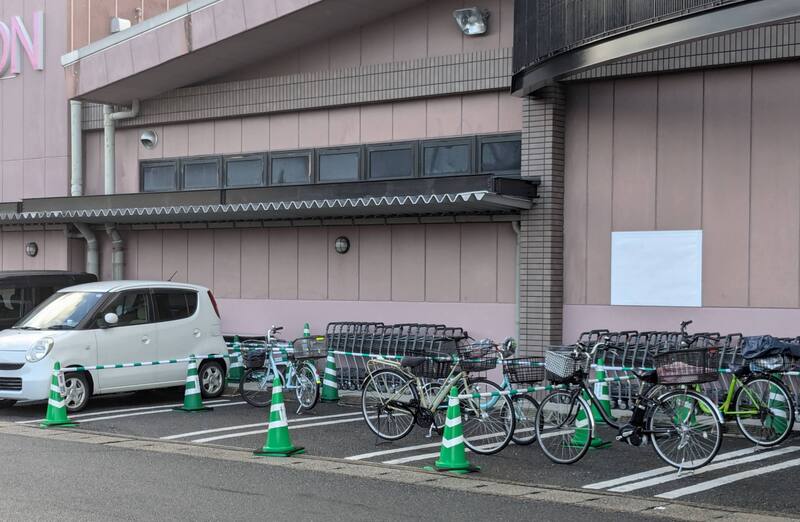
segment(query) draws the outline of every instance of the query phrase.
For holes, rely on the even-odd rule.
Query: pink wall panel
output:
[[[163,247],[164,257],[162,265],[162,278],[167,279],[171,277],[173,281],[182,282],[188,282],[189,275],[188,262],[188,244],[190,233],[185,230],[163,230]],[[207,252],[202,255],[209,257],[209,253]]]
[[[24,174],[23,161],[19,160],[13,161],[3,161],[3,188],[2,190],[5,201],[18,201],[22,199],[23,195],[23,184]]]
[[[90,42],[89,35],[89,17],[88,13],[90,0],[71,0],[73,12],[71,30],[71,46],[73,50],[84,46]]]
[[[497,277],[497,301],[501,303],[515,303],[517,298],[516,292],[517,276],[517,237],[511,225],[507,223],[501,223],[497,224],[498,238],[497,261],[498,272]]]
[[[501,91],[498,94],[498,130],[502,132],[515,131],[520,131],[522,128],[522,98]]]
[[[25,231],[23,234],[23,246],[30,242],[35,242],[38,246],[40,250],[37,256],[33,257],[26,255],[23,256],[23,268],[26,270],[44,270],[47,247],[45,239],[44,231]],[[59,246],[54,243],[53,248],[55,249]]]
[[[327,41],[321,41],[312,44],[298,50],[298,72],[302,73],[324,71],[329,69],[330,65],[330,55],[329,46]]]
[[[116,131],[116,148],[115,159],[116,191],[119,193],[130,193],[139,192],[138,145],[140,133],[137,129],[121,129]]]
[[[360,116],[358,107],[344,108],[331,109],[329,112],[329,144],[333,146],[352,144],[360,143]]]
[[[230,119],[228,120],[218,120],[214,122],[214,152],[218,154],[236,154],[242,151],[242,119]]]
[[[394,31],[395,33],[394,21],[396,17],[389,17],[363,27],[361,31],[361,65],[368,65],[392,62],[394,58]]]
[[[67,157],[49,157],[45,159],[45,197],[57,197],[64,196],[69,194],[69,162]]]
[[[468,246],[461,249],[461,298],[463,302],[495,302],[497,298],[497,258],[496,254],[497,242],[497,228],[495,224],[487,223],[477,223],[462,227],[462,241],[469,245],[481,245],[481,248],[472,248]]]
[[[394,61],[403,61],[423,58],[427,56],[427,41],[428,21],[427,4],[424,4],[408,10],[402,15],[402,21],[398,21],[394,34]]]
[[[221,297],[232,298],[239,298],[241,287],[241,238],[240,231],[236,229],[222,229],[214,231],[214,292]]]
[[[3,119],[0,123],[3,138],[0,147],[3,160],[22,159],[24,155],[24,133],[20,131],[19,124],[24,118],[24,81],[19,78],[4,81],[2,85],[2,98],[1,103]]]
[[[330,68],[333,70],[358,66],[361,62],[361,31],[350,31],[339,35],[331,39],[329,44],[330,60]]]
[[[17,130],[22,136],[23,147],[22,152],[24,158],[40,158],[45,155],[45,142],[44,138],[46,125],[45,116],[45,75],[41,72],[32,70],[27,61],[23,58],[23,72],[20,77],[14,80],[6,80],[16,82],[21,80],[24,87],[23,95],[21,99],[23,118],[15,122],[20,126]],[[51,117],[63,117],[64,112],[60,111]],[[58,84],[49,88],[57,88]],[[28,16],[23,17],[28,21]]]
[[[4,232],[2,235],[2,262],[3,270],[19,270],[23,269],[24,245],[22,232]]]
[[[90,40],[93,42],[110,35],[110,18],[116,15],[116,0],[90,0],[90,13],[89,17],[90,33]]]
[[[379,226],[361,226],[359,230],[359,300],[376,301],[387,300],[391,299],[392,265],[392,254],[391,227]]]
[[[708,306],[748,306],[749,255],[743,254],[748,251],[750,228],[750,202],[751,76],[750,68],[733,68],[705,72],[703,154],[703,305]]]
[[[85,241],[75,239],[73,240],[69,240],[69,269],[77,271],[86,271]]]
[[[425,301],[425,228],[415,225],[398,225],[391,227],[391,250],[392,262],[391,283],[392,301]]]
[[[176,125],[168,125],[164,126],[160,137],[163,149],[163,154],[165,158],[171,158],[187,156],[189,149],[189,127],[185,124],[180,124]]]
[[[328,240],[326,229],[319,227],[298,228],[298,298],[316,300],[328,298],[329,275],[327,246]]]
[[[253,299],[264,299],[268,297],[269,285],[269,277],[268,262],[269,258],[268,229],[246,229],[241,232],[242,245],[241,249],[242,253],[241,266],[241,292],[242,298]]]
[[[210,9],[195,11],[190,15],[190,23],[192,28],[191,35],[191,48],[194,50],[214,44],[217,40],[214,21],[214,12]]]
[[[68,240],[62,231],[58,230],[52,230],[43,232],[44,238],[44,251],[43,256],[44,264],[44,268],[48,270],[69,270],[69,249]]]
[[[243,0],[245,18],[245,22],[248,28],[251,28],[273,19],[278,16],[274,0]]]
[[[213,230],[189,230],[187,239],[188,243],[187,252],[188,263],[187,270],[188,275],[187,282],[205,286],[209,288],[213,288],[214,263],[213,250]]]
[[[617,81],[614,111],[614,126],[613,187],[615,201],[622,203],[613,206],[613,222],[614,230],[651,230],[655,228],[657,103],[658,84],[655,76],[635,79]]]
[[[298,295],[298,232],[296,228],[274,228],[269,231],[269,299],[297,299]]]
[[[427,137],[452,136],[461,134],[461,105],[462,101],[460,96],[451,96],[449,97],[437,98],[428,100],[427,105]]]
[[[308,111],[299,113],[299,145],[301,148],[324,147],[329,144],[328,138],[329,131],[328,110],[320,110],[318,111]]]
[[[138,232],[137,259],[137,278],[144,280],[159,280],[163,277],[164,237],[164,232],[161,230],[143,230]],[[102,265],[109,264],[107,260]]]
[[[27,159],[23,161],[23,176],[22,180],[23,188],[23,198],[29,198],[40,197],[44,195],[45,189],[45,164],[44,159]]]
[[[513,19],[514,15],[514,0],[500,0],[500,9],[499,16],[493,13],[493,20],[489,23],[498,24],[500,33],[499,40],[499,45],[502,47],[508,48],[513,46],[513,29],[514,23]]]
[[[693,74],[667,75],[659,78],[658,100],[659,106],[658,132],[656,228],[664,230],[698,229],[701,225],[703,120],[703,73]]]
[[[588,199],[587,187],[588,181],[588,164],[589,84],[581,84],[569,87],[566,120],[566,140],[568,148],[565,160],[564,241],[564,302],[570,304],[584,304],[586,299],[587,221]]]
[[[454,224],[425,225],[425,301],[430,302],[460,302],[460,297],[461,225]]]
[[[208,154],[214,150],[214,142],[215,138],[214,125],[213,121],[206,122],[192,123],[188,125],[188,155],[192,156],[197,155]]]
[[[483,0],[480,5],[481,8],[489,9],[490,15],[487,33],[479,37],[463,37],[463,52],[467,53],[491,49],[495,49],[500,47],[500,24],[501,20],[500,7],[500,0]],[[454,22],[450,24],[455,26]]]
[[[112,280],[112,263],[110,262],[112,254],[112,245],[110,240],[106,234],[97,234],[100,263],[100,274],[97,276],[102,280]]]
[[[463,49],[463,37],[461,31],[454,22],[452,16],[453,10],[463,7],[463,0],[439,0],[429,3],[428,42],[428,56],[438,56],[461,53]]]
[[[750,229],[755,232],[750,237],[750,307],[797,307],[800,254],[798,250],[800,233],[800,149],[800,128],[797,124],[800,119],[800,92],[797,87],[800,74],[798,63],[753,66],[752,98],[751,215]]]
[[[426,100],[415,100],[392,104],[392,119],[384,124],[391,123],[392,134],[392,138],[396,140],[410,139],[422,137],[426,135]]]
[[[123,275],[124,278],[134,280],[138,279],[138,261],[139,251],[138,247],[139,239],[138,231],[123,230],[120,233],[124,242],[125,253]],[[166,247],[163,252],[166,259]],[[165,278],[168,279],[169,275]]]
[[[242,0],[227,0],[222,4],[217,4],[212,7],[216,36],[220,40],[241,32],[246,28],[245,23],[245,14]]]
[[[614,86],[612,82],[591,83],[589,90],[588,164],[587,194],[592,194],[587,213],[586,301],[590,304],[606,304],[610,302],[610,265],[613,198],[612,191],[613,176]]]
[[[329,227],[327,231],[327,240],[322,246],[321,255],[327,254],[329,271],[328,280],[329,298],[337,300],[357,300],[359,296],[359,258],[360,244],[358,227]],[[334,248],[335,239],[341,236],[346,237],[350,240],[350,248],[346,254],[338,254]]]
[[[393,136],[393,104],[363,105],[360,110],[361,126],[361,138],[366,143],[371,143],[385,141],[391,141]]]
[[[259,152],[269,150],[270,146],[270,128],[268,116],[247,117],[242,120],[242,152]]]
[[[293,149],[298,147],[299,139],[299,132],[298,128],[299,122],[297,113],[288,113],[286,114],[277,114],[270,116],[269,121],[270,129],[269,127],[270,150]]]
[[[498,131],[498,118],[491,117],[499,112],[498,92],[489,92],[464,96],[462,103],[462,127],[461,132],[464,134],[471,134],[490,133]]]

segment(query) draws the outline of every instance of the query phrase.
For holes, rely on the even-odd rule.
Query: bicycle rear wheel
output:
[[[648,428],[654,449],[661,459],[675,468],[691,470],[700,468],[710,463],[719,451],[722,441],[722,425],[719,419],[717,407],[711,400],[695,392],[675,390],[659,397],[649,413]]]
[[[573,464],[582,458],[588,451],[593,435],[593,424],[591,420],[591,413],[589,405],[582,397],[566,391],[558,390],[551,393],[540,403],[535,422],[536,438],[541,449],[550,460],[559,464]]]
[[[318,375],[312,363],[308,362],[303,362],[296,367],[296,386],[295,393],[298,401],[302,409],[307,410],[311,410],[317,404],[319,397],[319,392]]]
[[[362,414],[369,428],[377,436],[386,440],[398,440],[408,435],[414,426],[416,408],[420,406],[416,388],[410,379],[399,371],[391,369],[382,369],[371,373],[367,378],[364,384],[362,394]]]
[[[795,419],[793,402],[787,389],[783,383],[766,377],[758,377],[747,381],[737,389],[733,402],[735,407],[737,425],[744,436],[752,442],[761,446],[773,446],[782,442],[791,434]]]
[[[514,408],[509,396],[470,398],[460,400],[463,434],[465,445],[471,450],[476,453],[487,455],[498,453],[508,445],[514,432]],[[500,386],[493,382],[482,378],[468,380],[468,393],[481,393],[502,392]]]
[[[262,368],[250,368],[246,369],[239,384],[239,392],[243,399],[249,404],[255,407],[266,407],[271,404],[274,373],[271,367],[267,366]]]
[[[539,408],[539,404],[534,398],[526,394],[513,396],[512,402],[514,407],[515,425],[515,429],[512,436],[512,441],[518,445],[531,445],[536,439],[535,419]]]

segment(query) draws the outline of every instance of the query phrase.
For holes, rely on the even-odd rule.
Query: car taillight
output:
[[[208,294],[208,296],[211,302],[215,312],[219,319],[220,318],[221,318],[217,303],[211,291],[209,289]]]

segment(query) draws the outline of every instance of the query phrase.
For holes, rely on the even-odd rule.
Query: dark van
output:
[[[57,291],[63,288],[79,284],[98,281],[94,274],[52,270],[54,271],[0,271],[0,330],[10,328],[29,312]]]

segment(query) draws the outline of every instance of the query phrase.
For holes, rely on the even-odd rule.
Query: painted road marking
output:
[[[689,477],[693,477],[701,474],[717,470],[758,461],[794,452],[800,450],[800,446],[791,446],[770,451],[760,452],[757,454],[721,462],[715,462],[696,470],[689,474],[683,475],[675,473],[654,478],[609,489],[608,491],[615,492],[628,492],[655,486],[664,483]]]
[[[268,422],[260,422],[251,424],[223,427],[205,430],[183,433],[161,437],[162,440],[172,440],[213,433],[260,427],[264,427],[268,426]],[[290,418],[288,423],[317,421],[317,420],[343,417],[362,416],[361,412],[354,412],[352,413],[338,414],[332,415],[313,417]]]
[[[633,482],[676,471],[676,467],[668,466],[658,468],[601,482],[590,484],[582,487],[586,489],[604,489],[626,483]],[[718,462],[745,455],[753,454],[760,450],[751,447],[743,449],[720,454],[715,457],[714,462]]]
[[[257,430],[217,436],[192,440],[191,442],[198,443],[204,443],[233,438],[238,438],[253,435],[257,435],[267,433],[266,428]],[[356,418],[351,418],[328,421],[323,422],[305,423],[301,425],[289,425],[289,429],[293,430],[297,429],[323,426],[360,421],[364,417],[360,416]]]
[[[800,466],[800,458],[799,458],[764,467],[742,472],[708,481],[656,495],[657,498],[673,499],[705,491],[735,482],[757,476],[793,467]]]
[[[169,413],[175,411],[171,408],[167,409],[153,410],[126,414],[116,415],[112,415],[101,417],[97,417],[86,419],[81,419],[79,423],[80,424],[105,420],[111,420],[115,419],[163,413]],[[214,408],[221,408],[223,407],[240,405],[246,403],[244,401],[240,402],[233,402],[217,403],[213,401],[208,401],[203,403],[206,405],[214,404]]]
[[[179,407],[184,405],[182,401],[181,403],[167,404],[152,406],[131,408],[114,410],[108,410],[86,413],[82,413],[69,415],[70,419],[75,419],[95,416],[117,414],[150,410]],[[229,402],[231,401],[228,399],[218,399],[216,400],[204,401],[204,404],[219,404]],[[40,419],[21,421],[16,421],[15,424],[24,424],[39,423],[45,420],[44,418]],[[238,402],[234,404],[243,404],[243,402]]]

